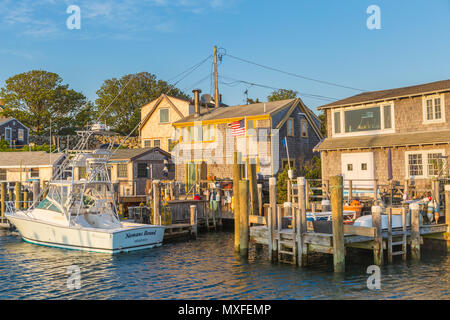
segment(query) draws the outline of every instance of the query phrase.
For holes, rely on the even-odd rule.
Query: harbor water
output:
[[[373,263],[373,257],[367,252],[354,252],[347,261],[345,274],[333,274],[332,256],[320,255],[313,257],[309,267],[304,268],[268,262],[266,248],[257,252],[252,244],[248,260],[238,258],[233,251],[233,232],[202,233],[196,240],[166,244],[159,248],[114,255],[101,254],[39,246],[23,242],[16,232],[0,231],[0,299],[450,299],[450,255],[442,251],[423,251],[421,262],[399,260],[381,268],[381,290],[370,290],[367,286],[367,267]],[[69,285],[73,270],[74,266],[80,270],[80,288]]]

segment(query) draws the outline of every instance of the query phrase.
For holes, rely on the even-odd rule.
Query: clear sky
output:
[[[57,73],[73,88],[82,92],[91,100],[95,100],[97,91],[104,79],[145,71],[156,74],[158,78],[168,80],[210,55],[214,45],[225,49],[227,54],[311,78],[366,90],[388,89],[450,78],[450,0],[419,1],[415,0],[347,0],[343,1],[297,0],[257,0],[126,0],[122,1],[90,0],[0,0],[0,86],[4,86],[4,80],[16,74],[34,69],[42,69]],[[250,98],[264,100],[272,89],[242,84],[229,79],[243,80],[270,87],[293,89],[302,93],[318,95],[338,99],[359,93],[359,91],[319,83],[268,70],[236,60],[224,54],[218,73],[226,78],[221,78],[220,89],[224,102],[231,105],[244,103],[246,88]],[[205,93],[212,93],[210,60],[183,80],[177,86],[191,94],[193,87],[199,87]],[[69,5],[78,5],[81,11],[81,29],[69,30],[65,23],[70,14],[65,12]],[[372,15],[365,12],[370,5],[377,5],[380,9],[381,29],[369,30],[365,21]],[[314,109],[328,101],[300,95],[308,106]]]

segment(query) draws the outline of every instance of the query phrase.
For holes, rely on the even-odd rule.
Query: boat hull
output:
[[[18,229],[24,241],[36,244],[67,249],[72,249],[113,254],[151,248],[162,245],[165,227],[161,226],[157,226],[131,223],[122,223],[123,227],[109,230],[99,230],[95,228],[80,228],[63,226],[16,215],[7,215],[8,220]]]

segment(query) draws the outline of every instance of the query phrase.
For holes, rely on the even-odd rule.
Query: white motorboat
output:
[[[31,207],[25,211],[15,210],[10,206],[5,214],[7,218],[18,230],[25,241],[36,244],[69,249],[74,249],[107,253],[116,253],[151,248],[162,244],[165,226],[132,223],[120,221],[117,211],[114,198],[114,189],[108,173],[107,163],[112,152],[112,146],[106,149],[100,149],[90,153],[79,150],[68,154],[43,192],[47,195],[40,202],[35,201]],[[79,180],[72,179],[76,166],[86,166],[86,178]],[[79,133],[81,137],[78,147],[85,147],[90,136],[96,132],[90,131],[84,131]]]

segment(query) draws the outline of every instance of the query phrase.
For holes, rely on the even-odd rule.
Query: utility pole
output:
[[[215,100],[214,98],[215,104],[215,108],[217,108],[220,106],[219,97],[218,81],[217,62],[217,48],[218,47],[214,46],[214,69],[215,87]]]

